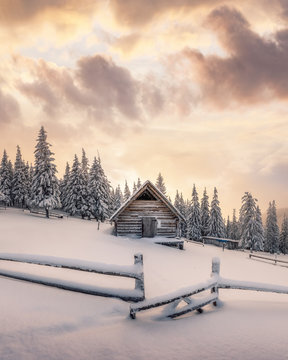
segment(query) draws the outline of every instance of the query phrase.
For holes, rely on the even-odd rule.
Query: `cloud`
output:
[[[179,1],[171,0],[156,0],[152,1],[142,0],[127,0],[123,1],[119,0],[111,0],[110,3],[111,8],[118,23],[127,26],[143,26],[156,19],[159,20],[160,15],[166,14],[173,11],[175,14],[184,13],[188,11],[200,7],[207,6],[214,6],[219,4],[223,2],[223,0],[177,0]]]
[[[201,89],[202,93],[204,99],[210,101],[219,106],[226,106],[234,102],[239,103],[255,103],[261,101],[268,101],[275,98],[284,99],[288,98],[288,75],[287,71],[288,51],[288,30],[276,32],[273,39],[267,39],[254,32],[247,21],[240,12],[235,9],[224,6],[213,11],[208,17],[206,23],[217,34],[220,44],[227,54],[223,57],[215,55],[205,56],[201,52],[187,48],[182,54],[191,61],[191,68]]]
[[[19,82],[18,87],[21,93],[37,103],[43,104],[43,110],[49,115],[54,115],[55,111],[59,106],[59,98],[57,98],[52,90],[46,82],[40,81],[36,81],[32,83],[27,83]]]
[[[5,123],[9,123],[12,121],[16,121],[20,114],[20,108],[17,101],[11,95],[3,93],[0,89],[0,126]]]
[[[117,122],[119,117],[131,121],[141,121],[143,113],[141,102],[141,83],[136,80],[126,68],[119,66],[109,58],[98,55],[93,56],[85,56],[79,59],[74,69],[60,67],[42,60],[34,61],[19,56],[15,58],[15,65],[23,67],[23,73],[29,71],[29,77],[33,80],[20,79],[16,84],[17,89],[28,99],[42,107],[43,111],[54,118],[56,113],[63,116],[69,112],[81,111],[83,116],[83,109],[85,114],[84,118],[99,122],[103,121],[111,123]]]
[[[89,0],[83,0],[80,2],[76,0],[31,0],[1,0],[0,5],[0,10],[1,22],[9,24],[14,23],[21,23],[29,21],[40,15],[50,13],[51,17],[55,16],[55,13],[67,12],[69,11],[70,15],[78,13],[85,13],[91,15],[91,11],[95,8],[97,2]]]
[[[92,91],[100,107],[116,108],[125,116],[131,119],[139,118],[140,114],[137,102],[137,95],[139,87],[137,82],[126,68],[118,66],[110,59],[105,58],[99,55],[97,55],[90,57],[84,57],[78,61],[78,69],[76,70],[77,76],[83,87],[90,91]]]

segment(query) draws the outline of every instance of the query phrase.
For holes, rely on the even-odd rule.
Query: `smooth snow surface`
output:
[[[139,313],[136,320],[129,319],[129,304],[120,300],[91,296],[0,277],[0,360],[61,360],[166,359],[260,360],[287,359],[288,309],[288,295],[236,290],[218,290],[222,306],[215,308],[209,304],[201,315],[194,312],[176,320],[159,320],[162,309],[152,309]],[[133,265],[135,253],[143,253],[146,298],[150,299],[207,281],[210,277],[212,257],[220,257],[220,276],[237,281],[259,282],[288,287],[288,268],[250,259],[247,253],[226,250],[208,245],[204,247],[186,242],[184,251],[135,239],[111,236],[111,225],[101,225],[97,232],[97,222],[74,219],[47,219],[18,210],[8,209],[0,212],[0,252],[58,257],[105,264]],[[27,264],[9,263],[0,261],[0,270],[19,271],[98,286],[133,289],[135,281],[131,279],[119,278]]]

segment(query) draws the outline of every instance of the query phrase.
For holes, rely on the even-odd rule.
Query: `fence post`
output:
[[[218,257],[214,257],[212,260],[212,270],[211,277],[215,277],[217,280],[217,285],[215,287],[211,288],[211,293],[216,293],[218,298],[219,291],[218,288],[218,279],[220,272],[220,259]],[[217,301],[214,301],[213,304],[215,306],[217,306]]]
[[[135,279],[135,290],[141,290],[143,294],[143,301],[145,298],[144,279],[143,264],[143,255],[139,253],[138,253],[134,255],[134,265],[137,265],[140,269],[141,271],[138,278]]]

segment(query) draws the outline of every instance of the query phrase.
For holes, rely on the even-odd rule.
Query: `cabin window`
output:
[[[147,190],[146,190],[135,200],[149,200],[147,201],[155,200],[153,201],[157,200],[151,192]]]

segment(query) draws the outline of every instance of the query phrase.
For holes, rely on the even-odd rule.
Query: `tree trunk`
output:
[[[49,209],[47,208],[45,208],[46,213],[46,217],[49,218]]]

